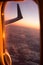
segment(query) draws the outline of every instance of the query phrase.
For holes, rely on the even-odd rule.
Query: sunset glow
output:
[[[12,19],[17,17],[17,3],[19,3],[20,7],[23,17],[24,18],[14,23],[13,24],[13,25],[17,25],[20,26],[33,28],[40,29],[40,27],[39,14],[38,5],[32,1],[31,0],[27,1],[29,0],[22,2],[21,3],[17,2],[13,2],[12,0],[12,2],[8,2],[5,9],[5,20],[7,20]]]
[[[40,27],[39,23],[32,23],[31,25],[31,22],[27,23],[25,22],[27,21],[23,22],[23,19],[22,21],[18,21],[16,24],[16,22],[12,24],[15,25],[24,27],[31,28],[40,29]]]

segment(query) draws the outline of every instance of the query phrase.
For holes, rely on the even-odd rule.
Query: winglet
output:
[[[23,17],[20,9],[19,4],[17,4],[17,15],[18,13],[17,17],[20,19],[24,18]]]

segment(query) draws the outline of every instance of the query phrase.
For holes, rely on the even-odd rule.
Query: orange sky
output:
[[[24,21],[22,20],[16,22],[12,24],[15,25],[16,25],[29,28],[30,27],[31,28],[40,29],[40,27],[39,23],[34,24],[36,23],[35,22],[33,23],[29,22],[29,23],[24,22],[26,21],[22,22]]]

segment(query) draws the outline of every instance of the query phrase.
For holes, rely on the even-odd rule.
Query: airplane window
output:
[[[12,65],[15,65],[13,64],[18,65],[39,65],[40,61],[40,26],[39,13],[39,9],[37,4],[31,0],[27,0],[23,2],[19,2],[9,1],[7,2],[5,7],[4,14],[5,14],[4,19],[5,22],[3,23],[7,24],[5,26],[5,36],[6,34],[5,38],[6,36],[5,41],[6,41],[5,44],[6,42],[6,47],[8,51],[9,52],[12,59]]]

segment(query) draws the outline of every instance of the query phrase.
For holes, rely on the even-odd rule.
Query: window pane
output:
[[[4,14],[5,14],[4,17],[5,21],[8,20],[13,19],[11,18],[16,18],[17,16],[17,10],[16,3],[12,2],[7,2],[7,5],[6,3]]]
[[[8,50],[11,56],[13,63],[13,65],[15,64],[16,65],[39,65],[40,61],[40,26],[39,13],[38,5],[31,0],[26,0],[26,1],[19,3],[21,2],[16,2],[12,1],[11,2],[7,2],[5,10],[5,20],[8,20],[10,17],[10,19],[18,17],[17,16],[17,3],[19,4],[20,8],[23,18],[23,19],[17,21],[12,23],[12,24],[7,25],[5,26],[6,36],[6,47]],[[6,15],[7,11],[7,8],[9,13],[7,14]],[[13,17],[12,15],[13,13]]]

